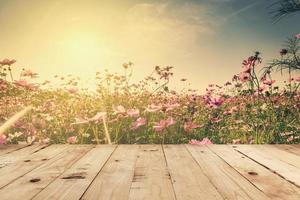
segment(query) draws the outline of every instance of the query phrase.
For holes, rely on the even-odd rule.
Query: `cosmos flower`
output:
[[[38,74],[33,72],[30,70],[25,70],[21,73],[21,77],[22,76],[33,78],[37,78],[38,76]]]
[[[209,104],[213,106],[214,107],[220,107],[224,102],[225,101],[224,98],[220,97],[218,98],[214,98],[209,101]]]
[[[166,120],[160,120],[158,123],[157,121],[153,127],[156,132],[161,132],[168,127],[172,125],[176,124],[176,120],[175,122],[173,118],[169,118]]]
[[[295,38],[300,39],[300,33],[298,34],[297,35],[296,33]]]
[[[146,123],[146,119],[144,118],[139,117],[136,121],[132,123],[131,129],[134,130],[138,129],[139,127],[145,125]]]
[[[192,131],[194,129],[202,127],[201,126],[196,124],[191,121],[187,121],[189,122],[185,122],[184,127],[184,131],[188,133]]]
[[[74,94],[78,92],[79,91],[78,88],[72,87],[74,88],[70,88],[66,90],[71,94]]]
[[[215,117],[217,118],[213,118],[212,117],[211,122],[216,123],[223,121],[222,120],[222,119]]]
[[[294,80],[297,82],[300,82],[300,77],[296,77]]]
[[[167,128],[168,127],[172,125],[176,124],[176,121],[171,117],[169,117],[166,121]]]
[[[242,143],[241,139],[233,139],[232,142],[232,144],[242,144]]]
[[[273,85],[276,81],[274,80],[264,80],[263,82],[264,84],[269,86]]]
[[[0,135],[0,145],[6,144],[6,136],[4,135]]]
[[[122,115],[126,114],[126,110],[125,109],[122,105],[117,105],[119,106],[113,106],[114,114],[122,114]]]
[[[77,136],[72,136],[67,139],[67,143],[72,144],[76,143],[77,141]]]
[[[22,87],[26,89],[31,90],[37,89],[38,86],[36,84],[30,83],[29,83],[25,80],[17,80],[13,82],[15,83],[14,84],[17,86]]]
[[[16,60],[15,59],[9,60],[11,59],[5,59],[1,61],[0,60],[0,65],[6,65],[10,66],[16,62]]]
[[[250,77],[250,74],[248,73],[241,72],[239,75],[239,79],[241,82],[245,82],[249,81]]]
[[[189,141],[189,144],[196,145],[210,145],[214,144],[210,141],[212,140],[210,140],[206,137],[207,138],[203,138],[201,141],[193,139]]]
[[[130,117],[139,117],[140,112],[139,109],[130,109],[128,110],[127,111],[127,115]]]

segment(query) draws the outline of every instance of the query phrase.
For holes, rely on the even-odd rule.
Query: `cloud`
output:
[[[250,4],[235,11],[230,14],[226,17],[225,16],[224,21],[226,21],[231,18],[238,16],[240,14],[245,12],[258,5],[259,4],[263,3],[261,2],[257,1],[259,2],[255,2]]]
[[[204,36],[206,36],[216,33],[217,23],[210,10],[208,7],[194,3],[183,3],[177,4],[170,1],[165,1],[162,3],[141,3],[135,5],[128,10],[126,18],[127,19],[126,28],[127,30],[134,38],[144,40],[150,40],[156,38],[156,42],[168,43],[171,45],[181,44],[187,46]]]

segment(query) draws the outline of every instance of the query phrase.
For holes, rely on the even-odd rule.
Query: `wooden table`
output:
[[[145,199],[153,200],[158,199],[201,199],[205,200],[216,199],[275,199],[286,200],[291,199],[300,200],[300,145],[214,145],[205,146],[185,145],[65,145],[36,145],[31,146],[13,145],[0,146],[0,200],[11,199],[38,199],[42,200],[49,199]]]

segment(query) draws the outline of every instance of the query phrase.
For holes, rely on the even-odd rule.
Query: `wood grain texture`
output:
[[[266,168],[258,163],[248,158],[244,155],[238,152],[230,146],[224,145],[214,145],[208,147],[244,177],[251,183],[260,190],[266,194],[269,198],[274,199],[282,200],[283,199],[287,200],[289,199],[293,200],[300,199],[300,189]]]
[[[268,145],[268,147],[273,148],[282,149],[280,150],[288,151],[286,152],[292,153],[298,156],[300,156],[300,145]]]
[[[66,145],[50,145],[52,146],[35,151],[31,154],[25,157],[21,155],[21,159],[5,167],[0,169],[0,188],[4,187],[8,184],[29,172],[33,170],[64,151],[67,147]]]
[[[0,156],[6,154],[16,151],[23,148],[27,147],[29,145],[25,145],[25,144],[23,145],[0,145]]]
[[[140,145],[139,148],[138,158],[137,159],[134,170],[134,175],[133,179],[131,183],[129,199],[142,200],[142,199],[153,200],[171,200],[175,199],[175,196],[170,176],[167,167],[166,162],[163,151],[161,145]]]
[[[215,187],[208,178],[195,161],[187,150],[184,145],[165,145],[163,146],[168,166],[176,196],[177,199],[182,200],[195,199],[202,200],[208,200],[223,199],[222,197]]]
[[[27,146],[23,148],[16,149],[16,150],[9,153],[4,154],[0,156],[0,170],[5,167],[8,167],[14,163],[21,160],[29,160],[25,158],[47,147],[49,145],[43,145],[35,144],[33,145]]]
[[[191,153],[194,158],[198,163],[200,167],[205,174],[225,199],[233,199],[231,200],[240,199],[257,199],[255,200],[264,199],[269,199],[266,195],[252,184],[245,178],[238,173],[238,172],[210,150],[210,149],[205,146],[186,145],[187,148]]]
[[[110,200],[128,199],[130,190],[131,183],[133,179],[134,175],[134,170],[135,164],[138,154],[138,145],[119,145],[104,167],[92,183],[86,192],[81,199],[91,200],[100,199],[112,199]]]
[[[83,194],[100,171],[106,162],[113,152],[117,146],[109,145],[99,145],[94,148],[86,154],[77,162],[69,169],[66,171],[58,178],[50,184],[42,191],[36,195],[33,199],[37,200],[38,199],[43,200],[74,199],[79,199]]]
[[[64,151],[56,157],[46,162],[34,170],[28,173],[16,180],[0,190],[0,195],[2,200],[11,200],[9,199],[22,200],[31,199],[37,194],[45,188],[53,181],[59,176],[67,169],[70,167],[88,151],[90,150],[92,146],[85,146],[77,145],[79,146],[71,147]]]
[[[0,200],[10,199],[23,200],[31,199],[40,200],[65,199],[70,200],[89,199],[138,199],[161,199],[172,200],[203,199],[208,200],[223,199],[234,200],[238,199],[251,200],[300,200],[300,187],[298,186],[300,178],[300,145],[209,145],[205,146],[193,145],[67,145],[34,145],[26,147],[17,145],[8,147],[1,147],[6,153],[0,154]]]
[[[275,150],[277,149],[272,149],[268,148],[258,145],[251,146],[247,145],[240,145],[236,147],[236,150],[244,154],[248,157],[264,166],[275,173],[276,173],[283,177],[287,180],[293,183],[299,187],[300,187],[300,159],[298,156],[282,151],[276,152]]]

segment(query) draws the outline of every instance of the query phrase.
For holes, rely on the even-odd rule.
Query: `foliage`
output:
[[[275,21],[278,21],[284,17],[296,12],[299,12],[300,10],[300,1],[298,0],[279,0],[281,1],[277,1],[274,5],[273,3],[273,7],[276,7],[276,9],[272,11],[273,17]]]

